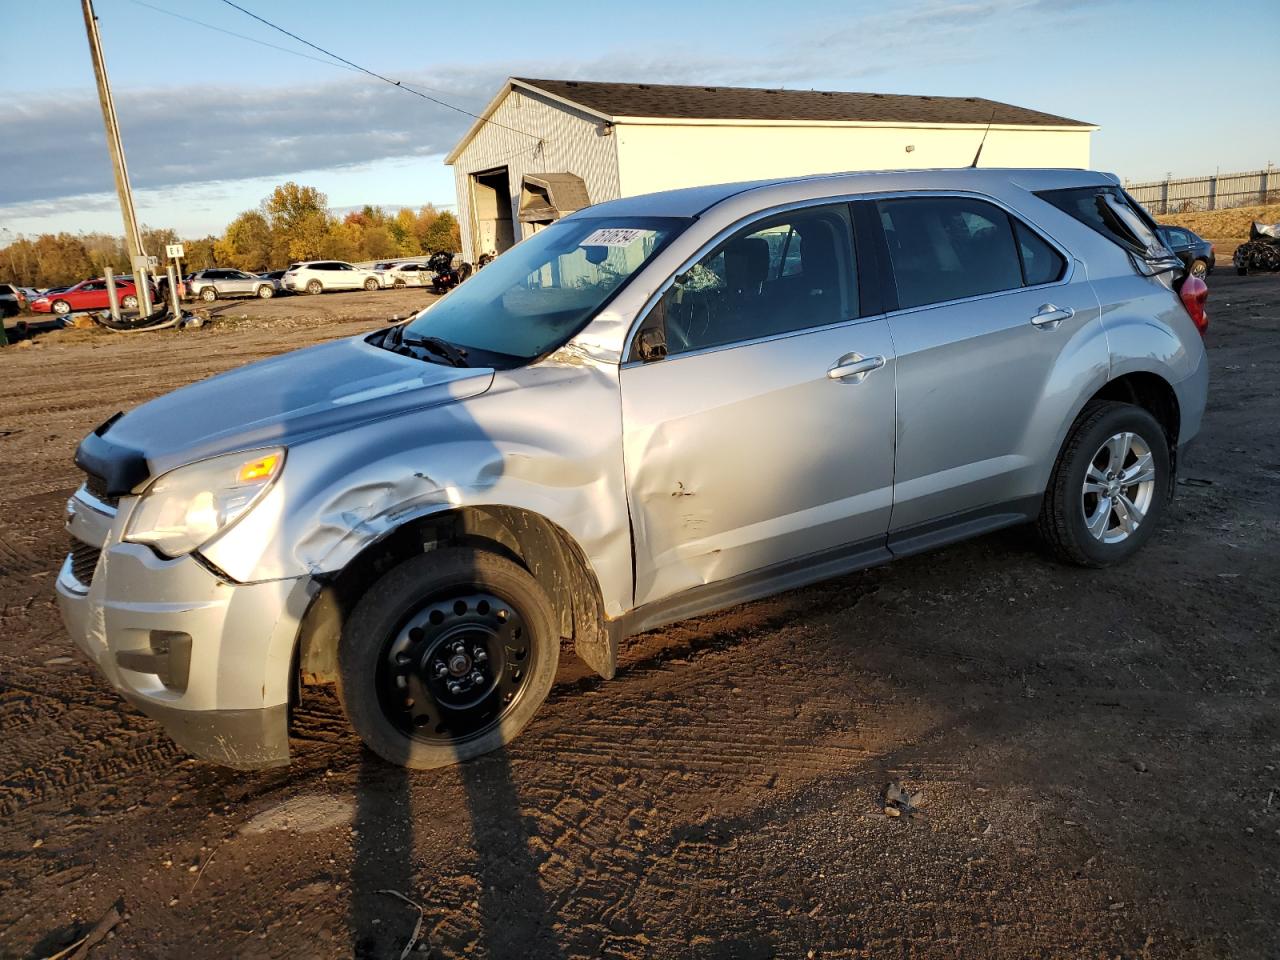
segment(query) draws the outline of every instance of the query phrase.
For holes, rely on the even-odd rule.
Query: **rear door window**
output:
[[[968,197],[910,197],[876,201],[902,309],[1022,288],[1023,268],[1008,214],[994,204]]]

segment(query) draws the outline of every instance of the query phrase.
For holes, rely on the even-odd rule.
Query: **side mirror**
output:
[[[641,330],[637,338],[637,354],[642,362],[652,362],[665,358],[668,353],[665,331],[661,325],[657,325]]]

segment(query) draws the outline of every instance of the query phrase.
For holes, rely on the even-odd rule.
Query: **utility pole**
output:
[[[151,294],[147,271],[148,261],[143,245],[134,204],[124,151],[102,51],[96,17],[91,0],[81,0],[88,40],[106,132],[106,137],[124,222],[126,247],[129,252],[141,311],[144,316],[152,312]]]

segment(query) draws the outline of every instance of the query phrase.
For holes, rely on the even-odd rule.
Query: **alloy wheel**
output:
[[[1147,514],[1155,495],[1156,471],[1151,449],[1140,435],[1129,431],[1113,435],[1102,444],[1091,459],[1083,482],[1081,506],[1088,531],[1097,540],[1109,544],[1122,542],[1136,531]]]

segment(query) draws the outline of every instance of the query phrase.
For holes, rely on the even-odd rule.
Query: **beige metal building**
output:
[[[980,165],[1088,168],[1094,125],[986,99],[722,87],[686,86],[511,78],[445,160],[454,169],[465,260],[473,261],[483,253],[499,253],[547,223],[589,204],[645,192],[711,183],[856,170],[969,166],[986,131]]]

